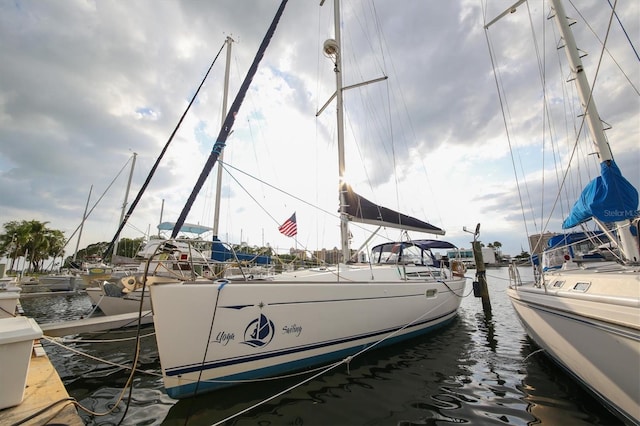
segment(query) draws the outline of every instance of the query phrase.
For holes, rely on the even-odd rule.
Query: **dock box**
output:
[[[33,340],[42,337],[43,333],[36,321],[29,317],[20,316],[0,319],[0,384],[0,409],[14,406],[19,404],[23,401],[31,355]]]
[[[13,317],[15,313],[16,308],[20,295],[20,291],[0,291],[0,319]]]

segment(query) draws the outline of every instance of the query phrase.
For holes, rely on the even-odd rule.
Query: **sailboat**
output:
[[[306,370],[314,366],[346,362],[366,348],[391,344],[436,330],[455,320],[464,292],[466,279],[449,265],[437,262],[433,254],[435,249],[456,247],[449,242],[437,239],[406,240],[383,243],[373,248],[367,263],[357,263],[349,246],[349,222],[353,221],[443,236],[443,230],[426,222],[376,205],[354,192],[344,179],[344,145],[342,123],[342,71],[340,43],[340,1],[334,0],[335,38],[324,42],[323,50],[331,58],[336,77],[336,93],[340,182],[339,189],[342,260],[339,264],[286,272],[261,280],[239,280],[223,279],[197,283],[186,281],[154,283],[150,288],[156,336],[165,390],[172,398],[184,398],[229,386]],[[203,172],[175,226],[185,219],[193,199],[221,152],[243,97],[280,19],[287,1],[283,0],[223,125]]]
[[[542,260],[534,267],[536,280],[523,283],[516,268],[511,269],[512,282],[507,292],[516,313],[530,338],[547,354],[624,421],[631,424],[640,424],[640,275],[638,191],[624,177],[615,162],[600,119],[568,19],[560,0],[551,0],[553,18],[563,40],[564,48],[579,95],[587,124],[599,158],[601,174],[587,185],[563,223],[563,228],[569,230],[588,221],[594,221],[601,230],[597,232],[571,232],[549,238]],[[611,247],[615,258],[605,255]],[[508,11],[513,11],[517,4]]]

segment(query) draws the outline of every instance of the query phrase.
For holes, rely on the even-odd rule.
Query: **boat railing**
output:
[[[145,266],[146,274],[151,275],[166,275],[179,280],[195,280],[199,277],[207,277],[214,270],[213,263],[208,260],[202,251],[202,240],[179,239],[168,239],[156,242],[153,252],[148,254]]]
[[[514,288],[523,285],[522,280],[520,275],[520,271],[515,263],[510,263],[508,268],[509,278],[509,287],[510,287]]]

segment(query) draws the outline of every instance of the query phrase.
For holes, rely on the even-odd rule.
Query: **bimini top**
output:
[[[380,250],[382,247],[389,246],[401,245],[401,247],[405,247],[416,246],[422,250],[439,249],[453,249],[457,248],[455,245],[447,241],[430,239],[422,239],[418,240],[414,240],[401,242],[389,242],[377,245],[378,246],[373,247],[372,251],[377,251],[376,249]]]
[[[372,248],[371,253],[373,263],[412,263],[424,265],[437,265],[437,260],[431,249],[449,249],[458,247],[447,241],[428,239],[422,239],[420,240],[415,240],[399,242],[389,242],[378,245]]]
[[[191,233],[199,235],[213,230],[212,228],[200,225],[184,223],[181,227],[179,232],[184,232]],[[175,226],[175,222],[163,222],[158,225],[158,230],[163,231],[172,231]]]
[[[595,238],[596,239],[600,240],[604,243],[609,241],[609,239],[604,232],[571,232],[573,233],[562,234],[551,237],[548,241],[546,250],[560,247],[569,246],[581,242],[585,242]]]

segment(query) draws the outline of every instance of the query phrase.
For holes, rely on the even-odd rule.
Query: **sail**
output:
[[[345,183],[342,187],[346,202],[345,211],[351,221],[406,230],[410,230],[438,235],[445,235],[445,231],[433,225],[415,218],[378,205],[362,197],[353,191],[351,187]]]
[[[638,192],[622,174],[616,163],[613,160],[601,163],[601,175],[589,182],[583,190],[580,197],[575,203],[562,225],[563,229],[568,229],[594,218],[606,223],[633,218],[638,215],[638,205],[639,199]]]

